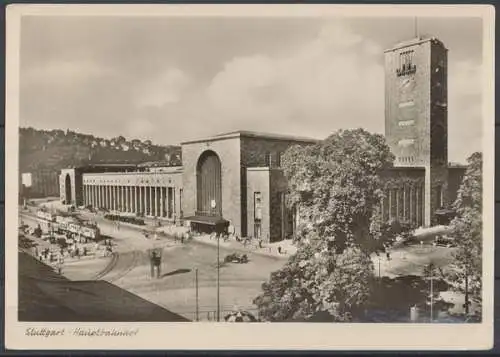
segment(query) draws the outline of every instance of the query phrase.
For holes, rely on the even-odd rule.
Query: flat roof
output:
[[[147,175],[156,176],[164,174],[178,174],[183,172],[182,167],[176,167],[176,169],[175,170],[155,171],[140,171],[118,172],[96,172],[84,173],[83,175],[87,176],[94,175]]]
[[[384,50],[384,53],[389,52],[416,45],[428,42],[432,42],[440,44],[442,47],[446,49],[442,41],[441,41],[437,38],[433,36],[427,35],[422,35],[424,36],[419,36],[415,38],[399,42],[392,47],[388,49]]]
[[[314,144],[322,140],[314,139],[309,137],[305,137],[289,135],[270,133],[243,130],[239,130],[230,132],[218,134],[213,136],[202,139],[198,139],[182,142],[181,145],[194,143],[198,143],[202,142],[223,140],[228,139],[245,137],[250,138],[259,138],[272,140],[291,141]]]

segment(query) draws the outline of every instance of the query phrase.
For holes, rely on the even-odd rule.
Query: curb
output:
[[[282,260],[287,259],[292,255],[281,256],[276,255],[258,251],[252,251],[240,248],[234,248],[221,245],[219,246],[227,250],[232,250],[241,253],[253,254],[257,255],[264,256],[278,260]],[[218,246],[215,244],[194,238],[192,238],[190,242],[195,242],[203,245],[215,247]]]

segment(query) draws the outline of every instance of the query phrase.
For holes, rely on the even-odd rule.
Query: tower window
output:
[[[400,146],[406,147],[412,145],[413,145],[415,140],[413,139],[403,139],[398,142],[399,147]]]
[[[416,72],[416,66],[413,62],[414,57],[414,53],[413,49],[408,51],[404,51],[399,54],[399,60],[398,67],[396,70],[397,77],[412,74]]]
[[[414,125],[415,121],[413,120],[406,120],[398,122],[398,125],[401,126],[410,126]]]
[[[272,154],[269,152],[267,152],[265,158],[265,164],[267,167],[271,167],[272,163]]]
[[[283,154],[282,152],[278,152],[277,157],[277,166],[280,167],[281,167],[282,163],[282,158]]]

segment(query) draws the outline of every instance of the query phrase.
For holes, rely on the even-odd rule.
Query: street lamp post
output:
[[[468,280],[468,264],[466,264],[465,271],[465,314],[466,318],[468,317],[469,313],[469,305]]]
[[[198,293],[198,268],[195,268],[195,276],[196,294],[196,320],[198,323],[199,319],[199,310]]]
[[[434,275],[431,275],[430,280],[430,321],[432,324],[433,320],[433,285]]]
[[[219,261],[220,248],[219,250],[220,244],[220,237],[221,236],[217,235],[217,310],[216,308],[217,314],[217,322],[221,321],[220,320],[220,272],[220,265]]]

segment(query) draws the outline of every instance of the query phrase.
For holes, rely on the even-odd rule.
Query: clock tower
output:
[[[425,169],[425,180],[423,196],[424,208],[424,222],[426,226],[430,225],[434,213],[437,209],[446,205],[447,177],[448,168],[447,141],[447,50],[442,42],[432,37],[420,37],[401,43],[390,49],[385,51],[385,133],[387,141],[395,157],[395,167],[421,167]]]

